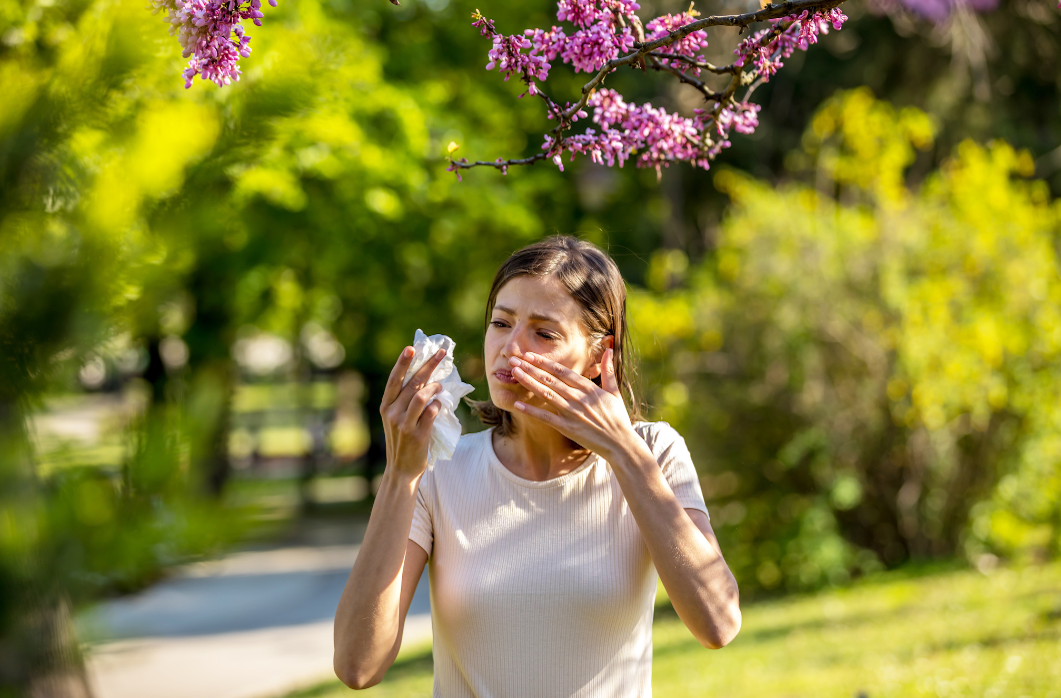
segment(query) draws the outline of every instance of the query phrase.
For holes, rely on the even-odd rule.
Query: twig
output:
[[[654,57],[649,66],[655,70],[668,72],[676,76],[682,83],[691,85],[699,91],[704,96],[705,100],[718,102],[722,97],[722,93],[715,92],[709,89],[705,83],[692,77],[673,67],[665,64],[656,59]]]
[[[687,64],[693,67],[711,72],[717,74],[729,74],[740,71],[741,67],[734,64],[727,66],[720,67],[704,61],[700,61],[694,58],[680,54],[667,54],[654,51],[647,54],[649,56],[655,58],[676,60]]]
[[[756,89],[765,82],[761,77],[757,77],[749,86],[747,92],[746,92],[742,101],[748,102]]]
[[[510,166],[529,165],[549,157],[549,153],[543,152],[527,158],[489,161],[478,161],[470,162],[465,159],[451,159],[451,166],[460,169],[469,169],[482,166],[491,167],[501,170],[505,170]]]

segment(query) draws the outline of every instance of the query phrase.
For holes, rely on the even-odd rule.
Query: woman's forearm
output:
[[[399,648],[405,612],[426,558],[421,554],[406,573],[406,554],[411,545],[408,541],[419,482],[425,472],[431,429],[442,405],[432,400],[442,389],[440,384],[429,382],[432,373],[447,353],[441,349],[408,379],[414,350],[407,346],[401,353],[388,379],[380,407],[386,440],[387,466],[375,500],[365,536],[337,608],[334,629],[334,669],[341,680],[352,688],[365,688],[378,682],[393,662]]]
[[[400,643],[402,582],[406,551],[420,476],[412,477],[388,471],[384,476],[375,500],[366,533],[337,608],[334,629],[334,668],[340,679],[352,688],[364,688],[378,682],[394,660]]]
[[[678,501],[666,480],[659,465],[643,440],[634,433],[621,450],[608,458],[633,515],[638,524],[660,578],[678,615],[698,640],[706,647],[718,648],[728,644],[739,631],[741,619],[737,583],[721,553],[708,539],[709,525],[704,518],[708,531],[702,531]]]

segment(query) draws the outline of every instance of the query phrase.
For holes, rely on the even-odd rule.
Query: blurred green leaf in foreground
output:
[[[397,353],[418,325],[467,337],[479,335],[479,292],[498,257],[542,232],[535,209],[525,203],[540,187],[534,175],[457,188],[437,164],[450,140],[511,139],[512,129],[481,134],[444,109],[453,91],[436,77],[411,86],[386,81],[383,51],[365,40],[356,22],[336,21],[317,0],[286,1],[270,24],[255,33],[255,53],[240,84],[220,90],[209,84],[186,92],[178,77],[181,60],[163,22],[132,0],[5,3],[0,16],[0,288],[0,695],[88,694],[68,607],[99,595],[139,588],[181,561],[218,550],[242,531],[241,511],[221,506],[230,472],[228,429],[239,368],[232,357],[236,340],[268,333],[296,348],[281,370],[301,382],[314,370],[358,369],[366,378],[370,402]],[[143,364],[123,377],[131,394],[115,462],[89,464],[65,457],[61,468],[42,469],[27,421],[48,392],[74,387],[87,370],[105,385],[127,353]]]

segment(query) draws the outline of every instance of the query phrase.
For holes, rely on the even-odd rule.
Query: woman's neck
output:
[[[516,475],[528,480],[543,481],[559,477],[579,467],[591,453],[550,427],[520,414],[512,414],[514,432],[506,437],[499,436],[496,431],[492,434],[494,450],[504,466]]]

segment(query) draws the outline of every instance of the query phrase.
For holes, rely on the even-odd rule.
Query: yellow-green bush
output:
[[[1061,282],[1056,249],[1061,211],[1041,182],[1031,181],[1032,159],[1003,143],[963,143],[943,168],[912,186],[907,170],[932,139],[932,120],[914,109],[898,110],[860,90],[839,95],[822,106],[804,139],[803,150],[788,159],[800,181],[775,188],[736,172],[721,172],[714,181],[733,201],[720,230],[717,249],[701,264],[688,267],[666,251],[652,261],[654,290],[634,294],[631,314],[663,417],[682,423],[700,460],[703,482],[721,539],[746,585],[802,587],[845,580],[851,573],[918,557],[965,553],[1044,554],[1057,552],[1061,519],[1061,368]]]

